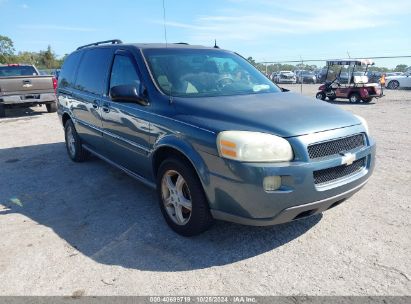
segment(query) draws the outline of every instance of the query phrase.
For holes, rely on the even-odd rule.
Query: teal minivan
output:
[[[126,44],[118,40],[109,40],[80,47],[68,56],[61,70],[58,86],[58,112],[65,131],[66,144],[69,157],[76,162],[85,161],[89,152],[108,162],[157,191],[161,211],[168,225],[179,234],[186,236],[196,235],[206,230],[215,219],[250,225],[272,225],[304,218],[325,211],[338,205],[365,185],[373,171],[375,160],[375,143],[369,135],[365,120],[328,103],[289,92],[278,87],[238,54],[221,49],[181,44]]]

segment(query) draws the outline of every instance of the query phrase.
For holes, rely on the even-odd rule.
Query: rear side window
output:
[[[78,70],[76,83],[75,88],[86,92],[95,94],[102,95],[104,90],[107,76],[107,72],[110,64],[111,63],[112,49],[106,48],[99,48],[86,51],[80,64],[79,70]]]
[[[78,65],[81,57],[81,53],[79,52],[75,52],[77,53],[73,53],[66,58],[62,67],[59,77],[59,81],[58,88],[74,87],[75,76],[75,72]]]
[[[110,85],[110,89],[115,86],[124,85],[135,85],[138,89],[140,85],[140,81],[137,73],[132,61],[130,57],[121,55],[116,55],[114,60],[111,74]]]

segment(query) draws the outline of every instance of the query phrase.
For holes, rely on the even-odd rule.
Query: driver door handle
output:
[[[104,103],[102,107],[102,109],[105,113],[109,113],[110,111],[110,109],[109,104],[105,103]]]

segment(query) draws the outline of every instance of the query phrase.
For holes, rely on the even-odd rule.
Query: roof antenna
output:
[[[214,48],[219,48],[219,47],[216,43],[216,38],[215,41]]]
[[[165,42],[166,44],[166,48],[168,48],[167,34],[166,19],[166,15],[165,0],[162,0],[163,10],[163,15],[164,33]],[[169,102],[170,104],[173,103],[172,90],[172,85],[170,82],[170,80],[168,80],[169,86],[169,93],[168,91]],[[168,60],[166,63],[166,71],[168,75],[169,73],[170,68],[169,70]]]
[[[165,44],[166,42],[166,47],[168,47],[167,35],[166,20],[166,13],[165,4],[165,0],[162,0],[163,8],[163,18],[164,32]]]

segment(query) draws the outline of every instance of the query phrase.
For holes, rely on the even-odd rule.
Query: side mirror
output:
[[[140,95],[138,89],[135,85],[118,85],[120,86],[115,86],[110,89],[110,96],[113,101],[126,102],[133,103],[137,103],[146,107],[149,103],[146,98]]]

